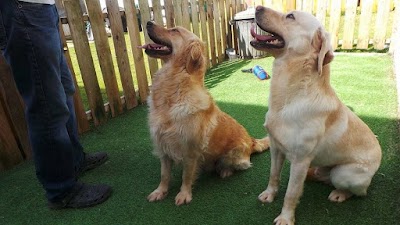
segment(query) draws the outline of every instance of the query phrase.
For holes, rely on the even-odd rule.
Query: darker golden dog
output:
[[[250,44],[257,49],[269,52],[275,59],[273,63],[273,73],[269,98],[269,108],[266,118],[265,125],[271,141],[271,167],[269,183],[265,191],[259,195],[259,200],[263,202],[272,202],[278,191],[281,171],[283,163],[286,157],[291,163],[289,181],[281,213],[275,220],[276,225],[293,225],[295,220],[295,209],[303,190],[303,186],[308,172],[312,178],[330,183],[335,187],[328,197],[330,201],[341,202],[354,195],[362,196],[366,194],[372,178],[380,166],[381,158],[381,149],[377,139],[374,134],[364,122],[340,101],[330,83],[330,63],[334,58],[329,36],[317,19],[309,13],[298,11],[294,11],[284,14],[258,5],[255,18],[259,27],[271,35],[258,35],[253,31],[254,40]]]
[[[251,167],[250,155],[255,152],[261,152],[269,147],[269,138],[257,140],[250,137],[244,127],[227,114],[221,111],[215,103],[204,85],[204,78],[206,70],[205,46],[198,37],[184,28],[178,27],[167,29],[152,22],[147,22],[147,33],[154,43],[141,46],[150,57],[161,58],[164,62],[162,68],[154,75],[150,95],[148,99],[149,111],[149,124],[150,132],[154,145],[154,152],[161,160],[161,181],[158,187],[147,197],[150,202],[163,199],[167,195],[171,174],[171,168],[172,162],[178,162],[183,164],[183,171],[181,188],[175,199],[175,205],[181,205],[192,201],[192,187],[198,169],[216,169],[222,178],[230,176],[234,170],[243,170]]]

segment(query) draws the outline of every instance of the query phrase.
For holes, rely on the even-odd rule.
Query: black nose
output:
[[[146,25],[147,30],[148,29],[151,29],[153,27],[154,23],[153,21],[148,21]]]
[[[261,11],[265,8],[263,6],[259,5],[256,7],[256,11]]]

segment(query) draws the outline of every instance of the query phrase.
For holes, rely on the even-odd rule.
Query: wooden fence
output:
[[[150,41],[145,28],[146,21],[153,20],[159,24],[164,23],[166,27],[182,26],[190,30],[200,37],[206,43],[210,67],[226,60],[225,49],[234,48],[238,53],[238,37],[235,26],[230,23],[237,13],[260,4],[285,12],[292,10],[303,10],[314,14],[331,34],[334,49],[348,50],[353,49],[363,49],[386,50],[392,45],[391,36],[398,23],[399,10],[395,10],[400,0],[286,0],[188,0],[121,0],[122,6],[116,0],[103,0],[107,9],[106,15],[98,0],[86,0],[87,10],[87,16],[82,10],[78,0],[56,0],[58,6],[65,9],[67,18],[61,18],[62,23],[67,25],[70,31],[73,45],[69,45],[65,39],[63,30],[61,30],[66,56],[74,76],[78,77],[83,82],[84,92],[75,94],[80,132],[89,130],[88,119],[91,119],[96,126],[105,122],[109,116],[114,117],[144,102],[148,95],[152,77],[162,64],[159,60],[147,57],[138,46]],[[94,44],[89,44],[84,22],[89,20],[93,32]],[[106,16],[110,22],[113,49],[110,44],[104,23]],[[104,82],[106,94],[102,96],[99,84],[100,76]],[[121,16],[125,18],[128,32],[124,32]],[[88,101],[87,106],[82,105],[82,95]],[[98,61],[100,68],[96,71],[94,60]],[[71,58],[76,59],[78,66],[73,66]],[[75,53],[74,58],[70,54],[71,46]],[[93,47],[97,51],[93,54]],[[144,31],[139,32],[142,26]]]

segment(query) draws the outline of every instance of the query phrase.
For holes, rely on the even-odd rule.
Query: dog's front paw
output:
[[[175,203],[178,207],[179,206],[183,204],[187,204],[191,202],[192,198],[192,194],[186,191],[183,191],[179,192],[175,198]]]
[[[276,194],[277,193],[272,192],[267,189],[268,190],[263,191],[258,197],[259,200],[264,203],[269,203],[273,202],[274,198]]]
[[[280,215],[274,220],[275,225],[294,225],[294,218],[285,218],[284,216]]]
[[[167,196],[168,192],[166,191],[162,191],[158,189],[154,190],[150,195],[149,194],[147,198],[149,202],[159,201],[163,199]]]

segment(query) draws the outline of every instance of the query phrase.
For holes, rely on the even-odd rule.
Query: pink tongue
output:
[[[259,41],[265,41],[263,42],[270,40],[272,40],[277,39],[269,35],[260,35],[255,32],[256,25],[254,24],[252,24],[250,32],[251,32],[251,35]]]

